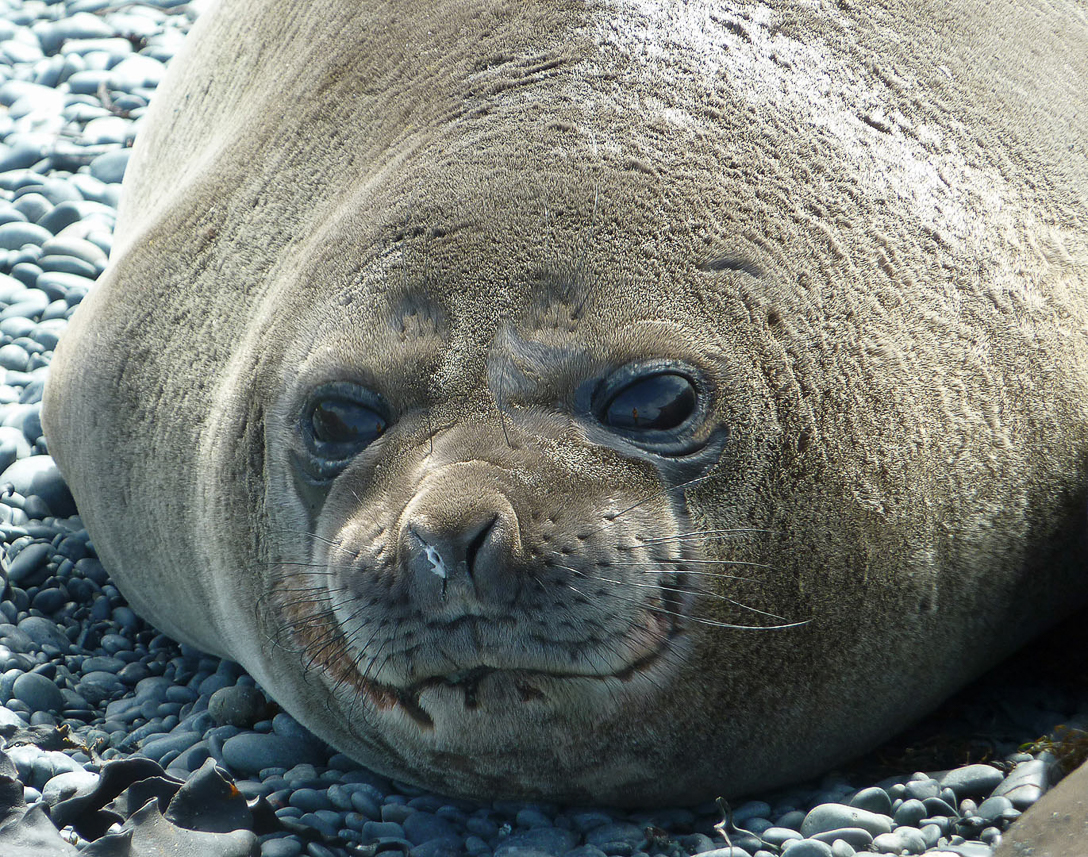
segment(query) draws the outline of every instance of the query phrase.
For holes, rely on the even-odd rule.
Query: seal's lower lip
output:
[[[547,698],[547,691],[541,687],[553,682],[574,680],[589,681],[617,680],[627,682],[649,671],[663,656],[670,647],[674,634],[670,635],[661,645],[615,674],[557,673],[524,669],[501,669],[483,666],[459,671],[455,674],[429,677],[402,688],[382,684],[357,676],[355,683],[379,711],[389,711],[399,708],[422,728],[429,730],[434,728],[434,720],[420,702],[420,694],[434,688],[456,688],[464,692],[464,711],[474,711],[479,708],[477,696],[481,682],[493,676],[505,678],[517,691],[523,703],[529,703]]]

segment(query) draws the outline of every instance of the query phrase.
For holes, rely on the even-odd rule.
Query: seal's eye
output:
[[[384,434],[390,424],[390,410],[383,398],[376,393],[360,385],[348,382],[332,382],[313,391],[300,411],[298,425],[302,446],[297,460],[314,484],[326,482],[336,477],[358,454]]]
[[[386,427],[386,420],[372,409],[360,403],[344,399],[328,398],[315,403],[310,414],[313,438],[319,443],[355,451],[372,442],[383,433]]]
[[[691,380],[684,375],[666,372],[654,374],[635,379],[618,390],[607,400],[600,414],[601,421],[611,428],[629,431],[659,431],[673,429],[683,425],[695,412],[697,401],[696,390]]]

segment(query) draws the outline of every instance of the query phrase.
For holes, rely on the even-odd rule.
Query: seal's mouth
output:
[[[474,712],[481,709],[482,686],[491,683],[513,691],[514,698],[526,704],[548,701],[556,682],[596,682],[615,681],[627,683],[649,674],[670,649],[679,630],[671,623],[670,634],[655,648],[617,672],[606,674],[575,672],[564,673],[529,669],[509,669],[481,666],[426,678],[400,688],[376,682],[355,673],[350,678],[351,683],[369,700],[376,710],[384,712],[402,711],[422,729],[433,730],[434,719],[423,699],[438,690],[443,699],[451,698],[450,690],[460,694],[464,712]]]

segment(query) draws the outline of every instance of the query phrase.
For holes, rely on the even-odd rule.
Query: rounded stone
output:
[[[90,165],[90,171],[92,176],[106,183],[121,183],[129,161],[130,149],[121,149],[116,151],[106,153],[95,158]],[[0,246],[2,246],[2,236],[0,236]]]
[[[211,696],[208,703],[208,711],[218,725],[227,724],[242,727],[249,727],[266,717],[268,705],[264,696],[256,687],[244,685],[233,685],[216,690]]]
[[[862,828],[874,836],[890,832],[892,828],[892,819],[884,815],[854,807],[837,804],[823,804],[812,809],[806,816],[799,830],[806,838],[818,833],[841,828]]]
[[[895,811],[893,819],[897,826],[907,825],[916,826],[921,820],[930,814],[927,810],[926,805],[920,800],[912,798],[903,802]]]
[[[67,652],[71,647],[71,643],[56,623],[46,618],[35,616],[29,616],[18,623],[18,628],[32,640],[40,646],[50,646],[61,652]]]
[[[303,763],[318,764],[321,760],[321,755],[311,744],[283,737],[275,734],[241,733],[227,739],[222,746],[223,761],[233,769],[242,773],[253,774],[270,767],[291,767]]]
[[[41,226],[30,223],[11,222],[0,224],[0,249],[16,250],[28,244],[40,245],[53,236],[51,232]]]
[[[87,794],[97,786],[99,779],[99,774],[90,771],[80,770],[78,771],[68,771],[57,774],[49,779],[42,790],[42,798],[49,806],[53,806],[63,800],[79,795]]]
[[[13,696],[23,702],[33,712],[41,712],[58,713],[63,710],[65,702],[63,695],[53,681],[38,673],[27,673],[15,679],[12,691]]]
[[[864,829],[858,828],[841,828],[836,830],[815,834],[810,838],[832,845],[836,842],[847,842],[853,848],[859,851],[866,850],[873,843],[873,835]]]
[[[46,572],[45,566],[53,552],[52,545],[40,542],[28,545],[21,550],[11,562],[7,570],[7,577],[13,583],[25,586],[43,579]]]
[[[793,841],[783,852],[784,855],[791,855],[791,857],[833,857],[833,852],[831,846],[817,840],[811,839],[806,839],[799,841]]]
[[[892,803],[890,798],[884,789],[877,787],[869,787],[861,790],[849,801],[849,805],[879,814],[891,815]]]
[[[874,838],[872,847],[880,852],[886,852],[898,855],[908,854],[915,855],[924,853],[927,847],[925,839],[920,831],[911,827],[902,827],[892,832],[879,835]]]
[[[33,455],[16,461],[0,474],[0,483],[9,482],[15,485],[15,490],[24,496],[35,495],[42,498],[54,515],[62,517],[75,514],[76,508],[70,492],[52,458],[47,455]]]

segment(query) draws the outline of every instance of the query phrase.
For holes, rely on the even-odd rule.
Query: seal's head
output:
[[[1010,23],[1003,52],[973,51],[969,26],[946,38],[910,4],[886,13],[901,33],[893,43],[848,10],[645,1],[293,4],[248,0],[206,16],[157,100],[132,162],[111,271],[84,304],[56,354],[43,420],[101,557],[134,607],[175,637],[241,661],[287,711],[344,752],[392,776],[455,793],[645,803],[730,795],[815,773],[898,729],[1087,594],[1071,535],[1081,531],[1088,473],[1088,352],[1082,240],[1060,224],[1088,218],[1073,191],[1088,179],[1059,143],[1074,119],[997,103],[995,74],[1057,106],[1083,97],[1037,63],[975,69],[977,55],[1008,57],[1019,36]],[[925,84],[932,57],[951,44],[951,78]],[[894,56],[904,86],[893,86],[873,55]]]
[[[213,433],[243,432],[246,446],[263,456],[259,558],[238,556],[260,578],[257,624],[271,660],[295,659],[294,677],[338,725],[338,744],[362,748],[405,777],[424,767],[441,772],[441,788],[551,794],[559,777],[568,796],[603,795],[616,770],[601,760],[622,758],[630,798],[647,793],[670,742],[662,694],[710,705],[687,688],[707,669],[700,635],[788,633],[804,606],[778,616],[738,555],[760,540],[745,516],[716,513],[697,501],[758,470],[756,444],[769,414],[752,402],[753,361],[728,344],[708,341],[696,290],[659,284],[635,285],[617,264],[612,275],[576,251],[559,213],[503,204],[491,195],[476,201],[500,227],[538,231],[521,257],[483,254],[481,227],[443,232],[381,228],[372,255],[339,289],[329,286],[344,258],[331,231],[319,259],[299,258],[291,273],[293,297],[275,307],[254,340],[283,345],[252,351],[255,382],[230,392]],[[757,278],[754,263],[691,258],[691,270],[705,278]],[[583,238],[595,232],[592,195],[584,197],[584,215],[569,218]],[[251,518],[254,500],[233,507]]]

